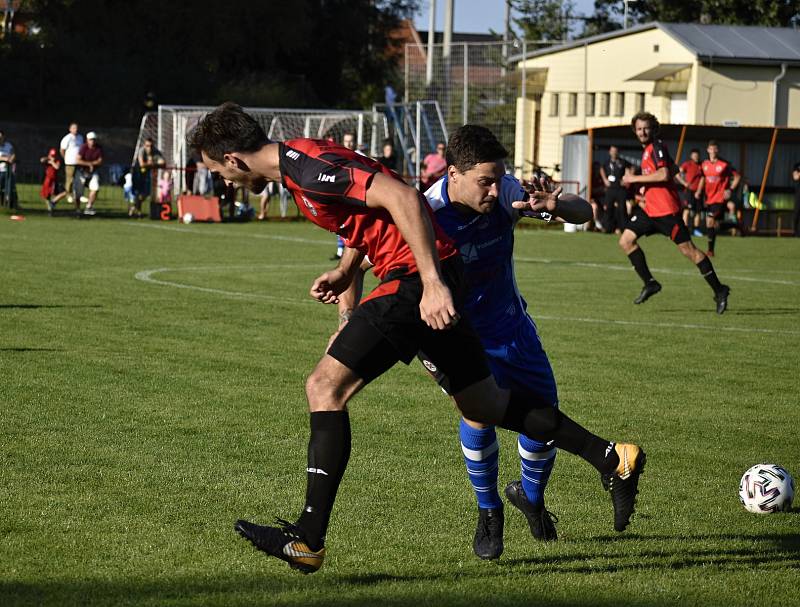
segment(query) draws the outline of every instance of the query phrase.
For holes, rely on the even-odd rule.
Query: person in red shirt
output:
[[[61,167],[61,161],[55,148],[49,150],[48,155],[40,158],[40,162],[45,166],[45,173],[40,194],[47,204],[48,213],[52,214],[56,203],[68,194],[58,180],[58,174]]]
[[[644,283],[641,293],[633,302],[640,305],[663,288],[661,284],[654,279],[647,265],[644,254],[637,242],[639,237],[659,233],[668,236],[678,247],[681,253],[693,262],[714,292],[717,313],[722,314],[726,310],[730,288],[720,283],[709,258],[692,244],[688,229],[681,216],[679,199],[674,178],[674,164],[664,143],[658,138],[659,124],[655,116],[646,112],[639,112],[632,118],[631,127],[643,148],[641,176],[627,174],[622,178],[625,185],[634,184],[640,186],[644,196],[644,208],[640,205],[634,212],[620,238],[619,244]]]
[[[710,140],[707,147],[708,159],[703,161],[701,168],[702,173],[697,191],[703,192],[705,196],[706,216],[706,224],[708,240],[708,248],[707,255],[713,258],[715,249],[716,232],[719,226],[719,220],[724,216],[726,205],[732,205],[732,191],[736,189],[740,180],[740,176],[730,163],[718,156],[719,149],[716,141]],[[731,212],[735,213],[735,204]]]
[[[446,146],[444,142],[437,142],[436,151],[426,155],[422,163],[421,190],[425,191],[439,179],[445,173],[447,166],[445,155]]]
[[[311,431],[308,451],[306,504],[296,523],[279,521],[278,526],[264,526],[240,519],[233,528],[258,549],[308,574],[317,570],[323,565],[325,536],[337,492],[350,456],[350,426],[347,403],[365,386],[401,360],[408,365],[422,349],[433,366],[449,377],[451,394],[462,413],[471,420],[520,432],[540,441],[556,441],[557,446],[583,458],[608,479],[616,519],[623,512],[625,525],[633,512],[639,479],[646,455],[636,444],[612,443],[594,435],[525,388],[500,389],[493,378],[480,339],[467,318],[461,316],[467,287],[463,274],[463,262],[452,241],[433,220],[433,213],[421,193],[403,182],[398,175],[376,161],[328,141],[301,138],[278,143],[270,141],[256,120],[230,101],[205,116],[189,135],[188,146],[201,154],[203,163],[229,185],[235,184],[260,193],[269,181],[282,181],[308,221],[344,237],[347,248],[337,267],[320,275],[313,283],[309,295],[323,303],[338,303],[338,296],[348,288],[367,254],[381,283],[360,303],[306,381]],[[486,184],[486,197],[497,197],[497,184]],[[535,201],[531,208],[538,211],[546,203]]]
[[[689,215],[693,215],[694,236],[700,236],[699,228],[702,209],[702,191],[700,188],[700,182],[702,175],[700,160],[700,150],[695,148],[690,151],[690,158],[680,165],[680,172],[675,178],[683,187],[680,193],[683,216],[684,223],[689,227]]]

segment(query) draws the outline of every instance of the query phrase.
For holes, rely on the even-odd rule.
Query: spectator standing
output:
[[[740,176],[730,163],[720,157],[718,145],[715,140],[710,140],[707,147],[708,159],[703,161],[701,168],[702,172],[700,189],[702,188],[705,196],[706,222],[708,245],[707,257],[713,257],[715,253],[716,232],[725,213],[726,205],[733,204],[732,197],[732,191],[738,187]],[[734,205],[733,212],[736,210]]]
[[[40,162],[45,166],[44,178],[40,194],[42,198],[47,202],[48,213],[52,214],[56,203],[68,194],[61,185],[58,179],[58,174],[61,167],[61,161],[55,148],[49,150],[48,155],[40,158]]]
[[[682,163],[679,168],[680,172],[675,178],[683,187],[680,196],[684,223],[689,227],[689,214],[693,214],[693,236],[697,237],[702,235],[699,229],[702,210],[702,189],[700,185],[702,174],[702,167],[700,161],[700,150],[695,148],[690,151],[690,158]]]
[[[12,208],[16,207],[14,176],[14,165],[16,161],[16,156],[14,146],[5,137],[4,133],[0,130],[0,204],[7,204]]]
[[[80,199],[80,192],[76,192],[74,177],[78,167],[77,161],[78,151],[84,143],[84,137],[78,132],[79,126],[77,122],[72,122],[69,126],[68,132],[62,139],[60,143],[60,153],[64,160],[65,172],[65,189],[68,195],[67,201],[71,203]],[[76,208],[79,208],[79,203],[76,203]]]
[[[196,164],[192,187],[192,193],[196,195],[204,196],[213,190],[213,181],[210,172],[204,163],[199,160]]]
[[[103,151],[101,146],[97,142],[97,137],[96,133],[92,131],[87,134],[86,141],[79,149],[77,159],[77,163],[81,168],[81,181],[89,190],[89,195],[84,214],[91,216],[97,214],[94,205],[99,191],[100,183],[99,168],[103,162]],[[76,211],[80,211],[80,199],[76,198],[75,203],[76,207]]]
[[[141,209],[142,201],[153,193],[153,185],[156,175],[153,170],[164,167],[166,163],[161,152],[155,147],[153,138],[147,138],[144,142],[139,152],[137,159],[138,170],[134,174],[134,189],[136,193],[136,198],[133,210],[129,210],[129,216],[135,216],[139,218],[142,216]]]
[[[445,156],[446,147],[444,142],[438,142],[436,146],[436,151],[426,155],[422,163],[421,188],[424,191],[430,187],[440,178],[444,175],[447,167],[447,162]]]
[[[394,171],[397,172],[397,157],[394,150],[394,146],[392,140],[387,138],[383,141],[382,148],[382,155],[377,159],[381,164]]]
[[[800,162],[798,162],[793,166],[792,177],[794,185],[794,200],[793,223],[793,233],[795,237],[800,237]]]
[[[629,162],[619,156],[619,148],[613,144],[609,148],[609,157],[601,167],[600,172],[605,188],[603,203],[605,208],[605,216],[604,221],[606,232],[621,234],[627,222],[628,215],[626,205],[627,197],[627,188],[622,185],[622,177],[627,173],[632,173]]]
[[[173,184],[171,172],[168,170],[162,170],[160,178],[158,182],[158,199],[159,203],[172,203],[172,192]]]
[[[125,173],[123,180],[123,195],[128,207],[128,215],[131,215],[135,206],[135,199],[136,199],[133,182],[133,168]]]

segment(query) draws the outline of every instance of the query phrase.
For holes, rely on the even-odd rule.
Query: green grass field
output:
[[[563,409],[604,437],[637,441],[649,452],[636,517],[625,534],[613,533],[610,501],[591,467],[567,453],[559,455],[547,495],[549,509],[559,516],[559,542],[535,545],[519,512],[506,507],[505,553],[498,563],[480,562],[470,551],[476,511],[458,447],[456,411],[418,365],[397,366],[352,402],[353,453],[329,531],[327,563],[317,575],[303,576],[254,550],[231,529],[239,516],[267,524],[276,516],[294,519],[303,503],[308,422],[302,385],[335,326],[336,310],[310,301],[306,293],[315,275],[329,267],[335,237],[305,223],[190,225],[102,218],[82,220],[31,213],[20,223],[0,213],[0,405],[2,409],[0,464],[0,605],[549,605],[797,605],[800,568],[800,513],[759,516],[746,513],[737,500],[738,479],[747,467],[762,461],[779,462],[799,478],[800,240],[720,238],[715,266],[733,290],[728,314],[716,316],[710,292],[698,273],[665,238],[648,238],[643,247],[665,290],[642,307],[631,304],[641,285],[611,236],[522,229],[517,236],[517,275],[556,371]],[[501,484],[519,476],[514,435],[501,431]]]

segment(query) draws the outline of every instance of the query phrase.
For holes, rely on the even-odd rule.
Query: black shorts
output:
[[[706,211],[707,217],[710,217],[716,220],[722,219],[727,208],[726,203],[714,203],[706,205]]]
[[[482,344],[468,320],[462,316],[455,326],[446,330],[435,330],[427,326],[420,317],[419,304],[422,293],[422,284],[418,273],[397,275],[392,272],[359,304],[348,322],[329,348],[328,354],[352,370],[367,383],[379,376],[400,360],[408,365],[420,350],[425,352],[429,360],[449,378],[451,394],[455,393],[491,375]],[[444,281],[451,290],[457,311],[462,314],[465,289],[462,260],[458,255],[441,262]]]
[[[657,233],[662,234],[668,237],[677,245],[687,242],[691,240],[689,232],[682,218],[680,213],[652,218],[647,215],[641,207],[637,207],[628,221],[626,228],[634,232],[638,237],[647,236]]]

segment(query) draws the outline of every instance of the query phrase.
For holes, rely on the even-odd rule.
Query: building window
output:
[[[568,93],[568,99],[567,116],[576,116],[577,112],[578,94],[576,93]]]
[[[637,113],[644,111],[645,99],[645,93],[636,93],[636,107],[635,109]]]
[[[587,93],[585,97],[585,116],[595,116],[595,93]]]
[[[559,115],[559,93],[551,93],[550,98],[550,107],[549,116],[553,117]]]
[[[609,116],[609,101],[610,93],[599,93],[599,116]]]
[[[614,102],[614,116],[624,116],[624,106],[625,94],[621,92],[618,92],[614,94],[615,99]]]

